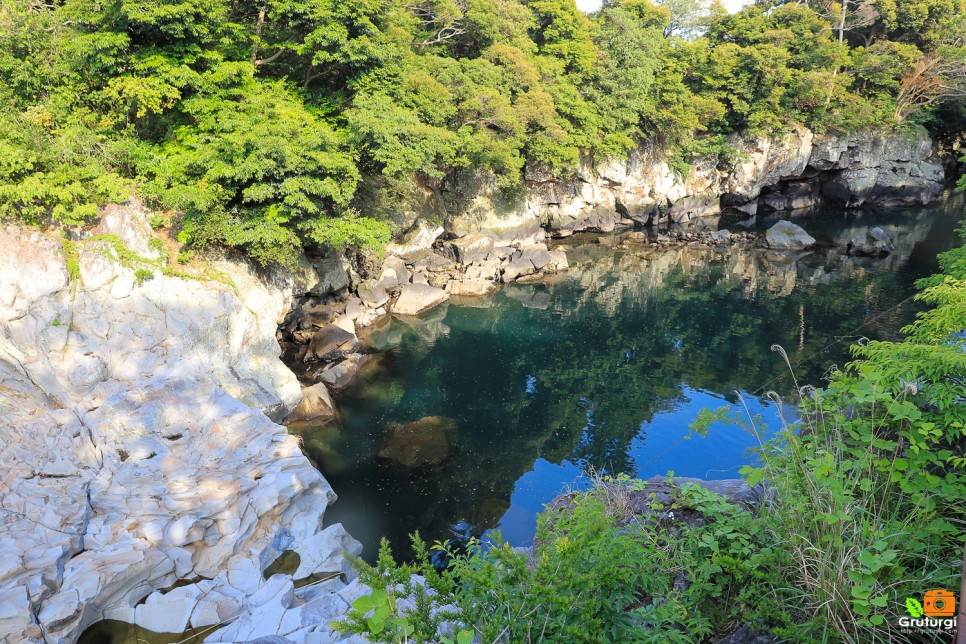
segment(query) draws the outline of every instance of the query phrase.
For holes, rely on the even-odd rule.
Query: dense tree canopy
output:
[[[101,204],[138,192],[179,215],[182,242],[240,247],[262,263],[285,261],[302,245],[379,245],[392,233],[381,213],[359,212],[360,183],[437,181],[465,167],[490,171],[504,187],[520,183],[525,162],[541,162],[566,173],[584,150],[598,157],[619,157],[641,139],[653,139],[680,156],[696,149],[709,150],[734,130],[773,131],[798,121],[820,130],[895,126],[907,121],[938,124],[943,110],[966,93],[965,0],[813,0],[785,4],[762,0],[731,16],[718,5],[688,0],[609,0],[590,17],[577,10],[573,0],[123,0],[0,0],[0,216],[73,225],[88,220]]]

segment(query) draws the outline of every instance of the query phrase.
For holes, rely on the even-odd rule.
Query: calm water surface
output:
[[[380,536],[388,536],[398,553],[407,554],[408,534],[417,530],[429,541],[450,537],[454,531],[480,534],[497,528],[513,545],[529,545],[539,511],[563,490],[583,486],[586,468],[647,478],[668,473],[712,479],[735,477],[758,439],[740,428],[715,426],[708,437],[688,439],[689,426],[701,409],[744,405],[773,429],[778,423],[778,410],[761,395],[771,389],[788,396],[793,390],[784,361],[769,348],[778,343],[788,351],[800,382],[821,385],[828,368],[849,360],[848,345],[861,337],[890,339],[916,314],[915,302],[901,303],[914,293],[914,281],[937,270],[936,254],[956,244],[955,228],[964,208],[962,197],[938,207],[888,213],[865,211],[795,220],[820,241],[820,248],[805,254],[782,255],[755,248],[732,248],[723,253],[706,247],[661,249],[617,237],[573,237],[564,241],[572,269],[540,284],[507,286],[487,298],[450,303],[415,320],[391,320],[373,331],[367,341],[380,352],[347,391],[335,397],[342,414],[338,423],[299,429],[305,448],[341,498],[326,515],[327,523],[342,522],[373,558]],[[846,258],[840,248],[858,229],[882,225],[897,244],[897,251],[885,259]],[[400,433],[394,427],[436,416]]]

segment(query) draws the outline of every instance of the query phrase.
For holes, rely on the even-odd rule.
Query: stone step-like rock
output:
[[[449,294],[442,289],[427,285],[417,284],[406,284],[400,290],[400,295],[390,308],[391,312],[400,315],[416,315],[441,304],[449,299]]]

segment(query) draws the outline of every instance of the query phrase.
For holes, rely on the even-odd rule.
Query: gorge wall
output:
[[[491,176],[467,171],[435,188],[433,196],[436,215],[450,235],[459,236],[479,231],[498,241],[539,240],[545,230],[553,236],[564,236],[580,230],[609,232],[617,226],[668,222],[683,223],[730,208],[751,215],[761,210],[797,211],[821,204],[836,207],[853,207],[869,204],[891,206],[928,203],[941,197],[945,172],[936,143],[922,127],[895,132],[865,132],[842,135],[819,135],[800,125],[780,137],[733,137],[731,143],[738,152],[737,160],[700,159],[692,163],[686,177],[673,170],[666,155],[652,143],[641,144],[623,161],[595,162],[586,155],[573,175],[565,177],[533,164],[526,167],[524,187],[512,193],[500,189]]]
[[[694,162],[685,177],[678,174],[652,144],[642,144],[623,161],[596,163],[586,156],[573,176],[560,177],[541,167],[527,167],[523,186],[512,191],[499,187],[493,177],[479,172],[466,172],[427,188],[415,209],[392,215],[409,228],[388,246],[385,261],[351,261],[331,255],[315,261],[321,277],[319,286],[301,299],[283,323],[279,337],[285,361],[308,383],[323,381],[330,387],[343,388],[365,361],[356,333],[389,314],[414,315],[454,297],[485,295],[499,282],[532,281],[568,267],[567,255],[546,245],[547,237],[565,237],[579,231],[607,232],[641,225],[679,224],[715,230],[719,221],[710,217],[727,212],[744,218],[771,211],[787,218],[808,213],[819,206],[852,207],[869,204],[888,206],[925,204],[940,198],[944,189],[944,169],[937,145],[924,129],[820,136],[800,125],[779,137],[733,137],[737,157],[731,164],[708,158]],[[712,245],[766,242],[722,230],[704,234],[699,241]],[[334,411],[324,400],[292,418],[299,420]]]

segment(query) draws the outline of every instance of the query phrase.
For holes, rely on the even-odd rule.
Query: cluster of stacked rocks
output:
[[[454,299],[487,295],[500,283],[534,281],[568,268],[566,252],[549,249],[545,243],[535,242],[500,245],[486,235],[474,232],[451,240],[437,240],[444,230],[440,227],[418,226],[398,243],[390,245],[383,261],[366,267],[368,273],[361,276],[351,262],[340,257],[325,257],[317,263],[324,287],[304,293],[279,327],[278,338],[283,351],[283,358],[310,386],[303,393],[303,403],[287,418],[291,423],[335,415],[327,391],[344,389],[355,375],[370,359],[359,336],[387,315],[414,316]]]

